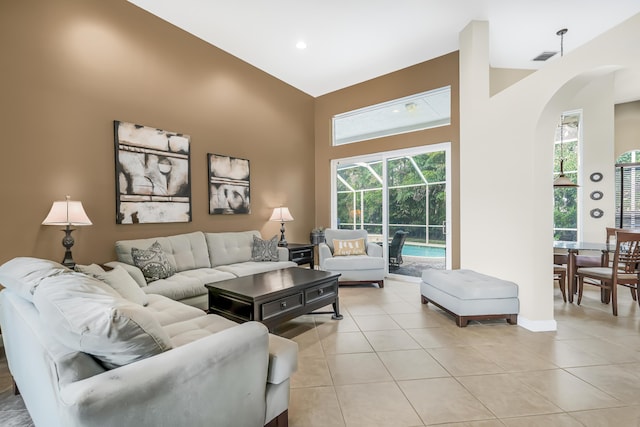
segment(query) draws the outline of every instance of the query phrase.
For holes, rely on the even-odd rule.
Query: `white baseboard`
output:
[[[522,327],[534,332],[557,331],[557,322],[554,320],[530,320],[521,316],[518,316],[518,325]]]

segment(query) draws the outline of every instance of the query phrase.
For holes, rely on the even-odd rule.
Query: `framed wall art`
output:
[[[207,158],[208,162],[209,194],[209,214],[246,214],[250,213],[250,169],[249,160],[221,155],[208,153]]]
[[[116,181],[116,224],[154,223],[191,222],[190,149],[190,137],[183,134],[120,121],[114,121]]]

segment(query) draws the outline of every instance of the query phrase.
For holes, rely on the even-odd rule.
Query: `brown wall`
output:
[[[331,160],[366,154],[447,142],[451,142],[452,172],[452,228],[452,265],[455,269],[459,264],[459,166],[459,66],[458,53],[455,52],[426,62],[316,98],[315,125],[315,153],[316,169],[315,174],[316,224],[322,226],[330,226],[330,208],[331,186],[330,165]],[[332,117],[337,114],[434,89],[451,85],[452,107],[451,125],[335,147],[332,146]]]
[[[296,221],[286,224],[289,242],[308,241],[308,234],[314,223],[314,99],[253,67],[122,0],[63,0],[49,1],[24,0],[2,2],[0,6],[0,118],[3,132],[0,170],[2,210],[0,225],[0,263],[16,256],[35,256],[59,260],[63,254],[60,228],[40,225],[54,200],[62,200],[66,194],[82,202],[94,225],[75,231],[74,259],[79,263],[104,262],[114,258],[113,244],[115,240],[176,234],[198,230],[211,231],[259,229],[266,238],[278,232],[280,224],[267,222],[273,206],[287,205]],[[121,120],[188,134],[191,138],[192,223],[178,224],[115,225],[115,194],[113,120]],[[208,152],[250,159],[251,171],[251,215],[209,216],[206,158]]]
[[[640,100],[631,102],[615,105],[615,159],[626,152],[636,150],[640,150]]]

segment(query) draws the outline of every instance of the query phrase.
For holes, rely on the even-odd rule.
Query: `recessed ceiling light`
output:
[[[301,40],[296,43],[296,48],[303,50],[307,48],[307,43]]]

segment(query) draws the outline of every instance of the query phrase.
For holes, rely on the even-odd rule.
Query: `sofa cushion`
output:
[[[217,266],[216,269],[225,272],[230,273],[235,277],[242,277],[260,273],[292,267],[298,267],[295,262],[288,261],[266,262],[260,262],[249,261],[228,265]]]
[[[162,352],[171,348],[170,339],[158,322],[149,311],[118,296],[114,290],[97,279],[78,273],[71,273],[43,279],[34,294],[34,303],[44,324],[51,334],[69,348],[91,354],[107,368],[113,368],[137,361]]]
[[[33,302],[33,293],[42,280],[48,277],[70,272],[72,271],[58,263],[51,261],[37,258],[27,257],[18,257],[10,260],[0,266],[0,282],[3,286],[12,290],[22,297]]]
[[[253,238],[251,261],[279,261],[278,246],[277,247],[278,240],[277,235],[274,235],[270,240],[264,240],[259,237],[254,235]]]
[[[175,274],[176,269],[170,262],[159,243],[156,241],[146,249],[132,248],[131,253],[134,264],[142,271],[145,278],[149,283],[160,279],[165,279]]]
[[[145,308],[154,316],[161,326],[165,326],[183,321],[205,316],[206,312],[198,308],[190,306],[157,294],[148,294],[149,303]]]
[[[131,248],[145,248],[157,241],[160,245],[168,259],[178,272],[198,268],[207,268],[211,267],[209,259],[209,251],[205,240],[204,233],[199,232],[188,233],[172,236],[147,239],[125,240],[117,241],[115,247],[118,260],[130,265],[134,265],[133,259],[131,253]]]
[[[174,347],[178,347],[208,336],[212,334],[238,325],[237,323],[220,316],[213,314],[209,314],[204,316],[191,319],[169,325],[164,328],[170,338],[171,342]]]
[[[205,268],[187,271],[177,273],[166,279],[162,279],[149,283],[147,287],[142,288],[145,293],[150,294],[159,294],[178,301],[183,299],[205,294],[208,292],[204,284],[234,278],[235,276],[231,273],[209,268]]]
[[[367,270],[376,270],[385,268],[385,263],[384,258],[365,255],[352,255],[350,256],[342,256],[329,258],[324,260],[323,267],[325,270],[332,271]]]
[[[365,245],[363,237],[358,239],[353,239],[345,240],[333,239],[333,244],[334,250],[333,255],[336,256],[362,255],[366,255]]]
[[[106,272],[100,265],[94,264],[88,265],[76,265],[74,269],[79,272],[96,278],[104,282],[117,291],[119,295],[132,302],[145,306],[148,304],[148,297],[140,287],[136,281],[122,266],[123,264],[114,265],[114,267]]]
[[[94,275],[98,279],[106,283],[114,289],[124,298],[132,302],[145,307],[149,301],[147,295],[140,287],[137,283],[125,269],[120,266],[117,266],[109,271],[103,271]]]
[[[145,293],[150,294],[158,294],[174,300],[178,300],[202,294],[206,292],[206,290],[200,281],[195,278],[186,276],[180,273],[178,273],[168,279],[162,279],[149,283],[147,287],[142,288]]]
[[[228,265],[251,260],[252,247],[253,243],[253,236],[262,237],[258,231],[254,231],[235,232],[205,233],[205,237],[209,252],[211,267],[215,267],[223,265]]]

